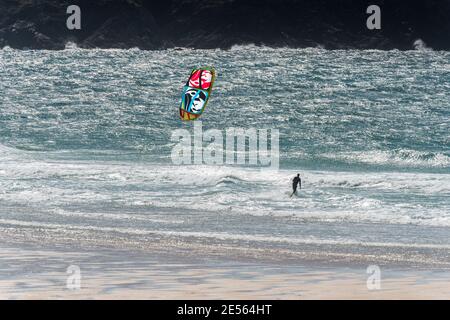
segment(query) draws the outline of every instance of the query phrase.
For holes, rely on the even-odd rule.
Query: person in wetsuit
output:
[[[301,190],[301,179],[298,173],[296,177],[294,177],[293,182],[292,189],[293,187],[293,194],[292,192],[291,197],[295,194],[297,194],[297,186],[299,186]]]

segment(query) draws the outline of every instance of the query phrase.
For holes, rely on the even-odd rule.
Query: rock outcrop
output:
[[[414,43],[419,39],[429,47],[439,50],[450,50],[450,0],[341,0],[337,1],[321,0],[108,0],[2,0],[0,4],[0,45],[23,49],[63,49],[68,41],[75,42],[78,46],[86,48],[128,48],[137,47],[150,50],[177,47],[210,48],[227,48],[237,44],[252,44],[279,47],[312,47],[319,46],[330,49],[414,49]],[[67,7],[74,4],[81,8],[82,30],[70,30],[66,27]],[[382,26],[380,30],[368,30],[366,23],[368,16],[365,9],[372,4],[380,5]]]

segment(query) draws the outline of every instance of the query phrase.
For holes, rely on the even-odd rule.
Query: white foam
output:
[[[302,171],[303,187],[300,198],[290,198],[284,194],[289,192],[294,171],[274,171],[235,167],[199,166],[181,166],[121,163],[94,161],[49,161],[35,160],[31,157],[25,159],[19,151],[14,161],[0,161],[1,188],[0,201],[39,205],[43,208],[78,203],[105,205],[110,201],[132,208],[136,205],[172,209],[175,213],[185,209],[205,211],[228,212],[239,214],[288,216],[295,215],[301,218],[322,219],[338,221],[342,220],[449,225],[450,202],[445,200],[450,193],[450,180],[448,174],[374,172],[346,172]],[[434,208],[415,201],[415,196],[422,197],[432,196],[439,201]],[[399,200],[393,203],[383,198],[385,194],[395,195]],[[430,213],[424,218],[417,216],[417,212]],[[16,150],[3,147],[10,154],[16,154]]]
[[[422,51],[433,51],[432,49],[427,46],[425,42],[421,39],[418,39],[414,41],[413,46],[415,50]]]
[[[65,50],[75,50],[79,49],[78,45],[75,42],[69,41],[65,44]]]

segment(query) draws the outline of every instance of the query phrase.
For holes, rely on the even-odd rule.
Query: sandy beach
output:
[[[450,275],[448,270],[414,270],[381,268],[380,288],[370,290],[367,285],[368,275],[366,268],[353,268],[295,265],[265,264],[240,261],[225,261],[221,259],[206,260],[202,259],[195,261],[191,258],[170,255],[166,256],[155,256],[141,252],[102,250],[88,250],[46,249],[30,247],[26,249],[2,245],[0,249],[0,299],[7,299],[450,299]],[[80,276],[79,288],[72,287],[74,283],[69,279],[71,266],[79,266]]]

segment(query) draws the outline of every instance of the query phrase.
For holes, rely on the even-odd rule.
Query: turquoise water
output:
[[[397,249],[395,259],[408,263],[415,262],[406,250],[424,250],[428,260],[450,263],[450,53],[427,51],[329,51],[318,49],[274,49],[245,46],[228,50],[170,50],[164,51],[110,50],[18,51],[4,48],[0,53],[0,229],[10,237],[25,230],[37,238],[50,230],[72,233],[87,241],[87,231],[112,236],[117,233],[134,239],[143,246],[152,238],[182,241],[179,245],[216,243],[218,247],[232,244],[250,251],[257,248],[279,248],[293,253],[310,244],[338,252],[337,246],[346,246],[345,255],[370,253],[360,247]],[[203,128],[224,130],[229,127],[278,129],[280,133],[280,170],[272,171],[246,166],[174,166],[170,156],[174,143],[170,139],[174,128],[192,129],[192,123],[182,123],[178,118],[178,106],[182,87],[192,67],[213,64],[218,73],[215,89],[202,120]],[[297,172],[301,172],[304,188],[299,197],[289,198],[290,180]]]

